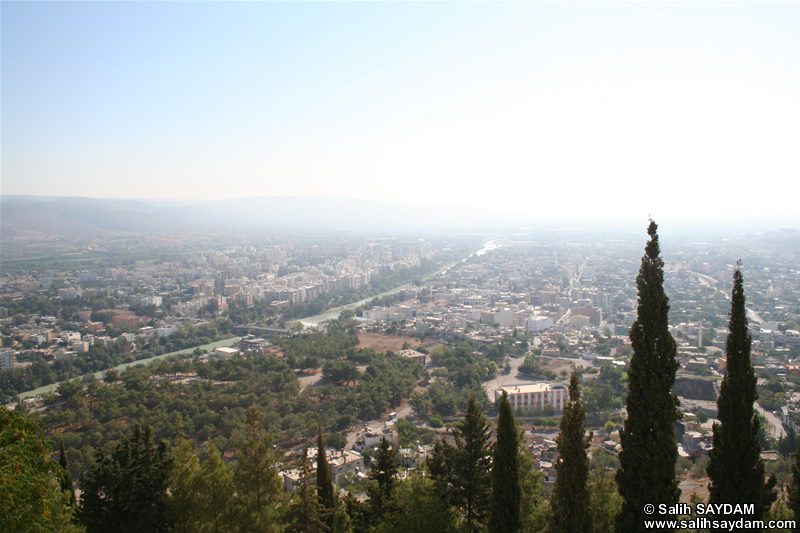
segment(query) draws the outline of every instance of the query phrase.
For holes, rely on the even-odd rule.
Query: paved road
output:
[[[148,365],[159,360],[167,358],[175,355],[190,354],[197,348],[195,347],[185,349],[140,360],[130,363],[121,364],[113,368],[122,373],[127,367],[138,365]],[[58,382],[18,394],[21,399],[29,398],[54,392],[60,383]],[[232,337],[204,345],[198,347],[208,352],[219,347],[226,347],[238,345],[241,337]],[[102,379],[107,369],[93,374],[96,379]]]
[[[765,417],[767,421],[767,429],[771,437],[779,440],[785,436],[786,432],[783,427],[782,422],[779,417],[761,407],[760,405],[756,404],[755,406],[759,413]]]
[[[763,323],[763,320],[759,313],[755,311],[750,309],[746,309],[747,314],[749,320],[756,323],[761,324]]]
[[[484,387],[490,400],[494,402],[494,397],[495,391],[499,388],[507,386],[527,384],[539,382],[544,380],[537,378],[529,378],[518,376],[518,369],[524,362],[525,356],[516,358],[508,357],[507,359],[511,367],[511,372],[508,374],[499,373],[492,379],[484,383]]]

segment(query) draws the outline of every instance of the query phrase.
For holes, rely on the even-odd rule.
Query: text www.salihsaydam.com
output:
[[[719,530],[738,531],[744,529],[794,529],[796,520],[771,520],[769,521],[741,519],[728,521],[724,520],[713,520],[701,517],[690,520],[660,520],[644,521],[645,529],[704,529],[711,528]]]

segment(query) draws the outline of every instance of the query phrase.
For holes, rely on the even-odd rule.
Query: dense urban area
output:
[[[632,349],[629,333],[638,313],[637,277],[646,240],[645,232],[604,235],[578,230],[557,230],[505,235],[476,235],[365,237],[308,233],[270,237],[216,234],[155,237],[120,233],[86,242],[26,238],[3,243],[1,299],[0,402],[40,426],[47,453],[61,459],[80,501],[79,522],[65,516],[56,530],[102,530],[86,489],[96,491],[137,454],[146,455],[173,497],[168,503],[142,502],[137,516],[155,532],[183,523],[186,531],[384,531],[479,530],[490,525],[484,512],[466,495],[436,497],[435,481],[454,474],[448,461],[478,423],[499,432],[498,402],[505,394],[522,434],[522,531],[553,530],[550,496],[557,481],[559,423],[570,400],[570,376],[578,376],[588,431],[589,485],[593,531],[612,531],[622,502],[615,487]],[[768,517],[791,519],[790,490],[800,406],[800,234],[790,230],[697,239],[660,230],[665,292],[669,298],[669,330],[676,342],[678,366],[674,386],[682,416],[674,425],[679,457],[675,469],[683,503],[708,500],[708,466],[721,381],[724,375],[734,269],[740,259],[758,397],[761,456],[777,496]],[[342,504],[308,494],[323,462]],[[280,473],[261,488],[270,505],[244,501],[261,469]]]

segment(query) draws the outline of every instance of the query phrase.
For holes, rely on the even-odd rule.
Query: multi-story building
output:
[[[531,331],[540,331],[545,330],[553,326],[554,323],[552,318],[546,316],[534,315],[536,316],[529,317],[526,321],[526,328]]]
[[[174,325],[166,325],[155,329],[159,338],[162,337],[169,337],[177,331],[177,327]]]
[[[533,384],[503,387],[495,391],[495,396],[496,402],[502,395],[505,391],[508,395],[508,399],[513,409],[522,408],[532,408],[549,406],[550,405],[554,407],[556,411],[561,411],[569,397],[567,388],[563,384],[557,383],[536,383]]]
[[[175,305],[172,309],[173,314],[178,316],[195,317],[200,308],[205,307],[208,303],[208,298],[204,297],[199,297],[187,302]]]
[[[0,351],[0,371],[9,370],[13,369],[16,363],[16,359],[14,350],[7,349]]]
[[[116,329],[132,331],[140,327],[144,319],[141,317],[133,315],[125,315],[119,314],[112,317],[112,326]]]
[[[105,325],[101,322],[88,322],[86,326],[88,331],[91,333],[96,333],[101,332],[105,329]]]
[[[149,305],[153,305],[157,307],[161,306],[162,302],[162,296],[142,295],[130,295],[130,303],[132,307],[136,308],[140,308],[145,307]]]

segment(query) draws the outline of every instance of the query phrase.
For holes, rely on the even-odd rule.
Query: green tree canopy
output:
[[[245,428],[234,437],[237,453],[233,476],[233,481],[237,496],[235,508],[235,519],[241,532],[259,531],[268,533],[282,531],[283,527],[286,497],[276,469],[278,461],[272,445],[272,440],[263,427],[260,411],[254,405],[246,411]]]
[[[81,478],[82,495],[78,515],[88,533],[113,531],[124,532],[167,531],[171,527],[166,510],[167,489],[173,461],[164,443],[153,444],[151,426],[145,426],[144,430],[136,423],[131,438],[125,438],[115,446],[109,455],[102,447],[96,452],[94,464]]]
[[[322,518],[323,509],[316,492],[314,483],[311,478],[311,469],[308,457],[308,451],[305,447],[300,467],[300,474],[299,485],[294,492],[290,505],[288,531],[299,533],[322,533],[328,530]]]
[[[57,531],[56,518],[66,513],[65,506],[69,504],[70,499],[61,495],[61,484],[64,480],[64,472],[50,456],[51,442],[42,434],[39,424],[18,411],[9,410],[4,406],[0,406],[0,531],[15,532],[42,532]]]
[[[392,503],[393,491],[397,482],[396,478],[398,471],[399,454],[390,444],[387,439],[383,436],[371,466],[369,477],[374,483],[366,490],[371,502],[371,514],[375,519],[380,520],[392,511],[393,507]]]
[[[489,509],[489,499],[491,487],[491,475],[492,449],[489,443],[489,429],[485,417],[481,412],[477,401],[474,396],[470,396],[466,414],[456,425],[453,431],[455,445],[451,445],[442,440],[436,442],[429,467],[433,478],[444,486],[447,499],[457,509],[465,521],[465,526],[468,531],[479,531],[485,522]]]

